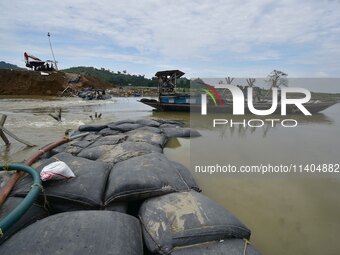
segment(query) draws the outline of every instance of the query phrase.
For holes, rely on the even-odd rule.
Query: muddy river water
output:
[[[340,244],[338,240],[340,228],[340,173],[319,175],[307,174],[298,175],[288,174],[283,175],[239,174],[211,174],[195,172],[193,166],[208,164],[256,165],[262,163],[282,164],[331,163],[340,163],[340,103],[321,113],[308,118],[296,116],[299,124],[296,128],[285,128],[279,125],[274,127],[248,128],[226,126],[214,129],[209,126],[209,120],[201,121],[191,120],[191,124],[201,133],[203,137],[188,139],[173,139],[168,142],[165,153],[170,159],[178,161],[189,167],[204,193],[227,208],[243,221],[252,231],[251,242],[264,254],[291,255],[314,254],[339,254]],[[31,155],[44,145],[61,138],[66,129],[77,128],[80,124],[97,123],[105,123],[128,118],[161,118],[186,120],[189,126],[191,116],[187,113],[165,113],[153,112],[151,108],[138,102],[136,98],[115,98],[105,101],[86,101],[76,98],[0,98],[0,113],[8,115],[5,127],[21,138],[38,146],[29,148],[13,140],[7,148],[0,140],[0,162],[20,161]],[[62,107],[62,122],[59,123],[47,115]],[[102,114],[102,118],[91,120],[90,115],[94,116],[96,112]]]

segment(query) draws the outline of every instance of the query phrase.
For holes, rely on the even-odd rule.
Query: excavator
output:
[[[35,71],[54,71],[55,69],[55,67],[53,65],[54,61],[48,60],[44,61],[26,52],[24,52],[24,57],[26,65],[26,67],[31,68]]]

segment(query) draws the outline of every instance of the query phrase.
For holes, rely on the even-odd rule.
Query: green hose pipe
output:
[[[28,173],[32,176],[33,180],[33,184],[29,192],[21,203],[9,214],[7,216],[0,220],[0,239],[4,233],[20,219],[33,204],[37,198],[42,188],[41,180],[38,171],[31,167],[23,164],[19,164],[1,165],[0,163],[0,171],[4,171],[13,170],[23,171]]]

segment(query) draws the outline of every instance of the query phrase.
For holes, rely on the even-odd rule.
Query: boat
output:
[[[190,111],[190,106],[195,106],[195,105],[199,106],[198,102],[198,98],[195,97],[189,94],[182,94],[176,92],[176,86],[177,80],[185,74],[185,73],[179,70],[167,70],[165,71],[160,71],[155,74],[158,80],[158,95],[159,93],[158,101],[154,99],[142,98],[140,102],[150,106],[157,110],[164,111]]]
[[[143,98],[139,101],[159,111],[195,112],[201,112],[201,94],[196,94],[176,93],[176,83],[177,79],[183,76],[184,72],[177,70],[168,70],[166,71],[160,71],[155,74],[159,82],[158,88],[159,94],[158,100],[147,98]],[[207,112],[220,113],[233,113],[233,104],[232,100],[223,99],[221,104],[215,104],[211,102],[207,104]],[[303,104],[306,109],[312,114],[320,112],[339,102],[337,101],[323,101],[315,100]],[[272,104],[271,100],[262,100],[252,104],[256,110],[266,110],[271,108]],[[286,114],[301,114],[302,112],[294,105],[288,104],[286,107]],[[274,114],[281,114],[281,104],[278,104]],[[244,104],[245,113],[251,113],[248,107],[246,99]],[[212,87],[206,84],[204,85]]]
[[[140,93],[133,93],[133,96],[136,97],[141,97],[143,95]]]
[[[160,102],[154,99],[148,99],[144,98],[139,101],[152,107],[157,110],[162,111],[167,111],[188,112],[192,111],[193,112],[201,112],[201,104],[191,104],[186,102],[184,103],[171,103],[173,102],[168,103]],[[328,108],[337,103],[335,100],[331,102],[316,102],[308,103],[304,104],[305,108],[312,114],[320,112]],[[207,112],[222,113],[233,113],[233,103],[226,103],[222,106],[208,105],[207,108]],[[271,108],[271,103],[254,103],[254,108],[258,110],[265,110]],[[296,106],[292,105],[287,105],[287,114],[297,114],[302,113]],[[180,96],[176,98],[169,98],[169,101],[183,101],[183,98]],[[279,114],[281,113],[281,108],[279,104],[274,113]],[[245,105],[245,112],[250,113],[246,103]],[[184,96],[184,100],[188,99]]]

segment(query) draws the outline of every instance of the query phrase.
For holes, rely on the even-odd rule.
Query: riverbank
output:
[[[109,84],[105,83],[93,77],[81,75],[67,74],[60,71],[46,72],[41,72],[26,70],[16,70],[0,69],[0,94],[5,95],[48,96],[57,96],[61,92],[65,90],[69,85],[79,89],[85,87],[92,87],[96,89],[108,89],[113,87]]]
[[[133,86],[122,86],[118,84],[114,85],[103,81],[99,79],[89,75],[73,73],[65,73],[61,71],[45,72],[41,72],[26,70],[20,70],[0,69],[0,95],[15,96],[68,96],[66,97],[76,96],[81,89],[90,87],[96,90],[102,90],[114,97],[158,97],[158,87],[149,87],[137,86],[140,84],[136,84]],[[340,101],[340,93],[326,93],[312,92],[312,100],[331,101]],[[269,89],[260,89],[262,97],[270,98],[271,93]],[[183,91],[187,93],[191,90],[188,88],[177,88],[178,92]],[[296,94],[294,95],[289,95],[293,98],[297,98],[302,95]],[[226,93],[227,97],[230,96],[230,93]]]
[[[16,70],[0,69],[0,95],[5,96],[77,96],[77,92],[84,88],[91,88],[95,90],[102,90],[113,96],[127,97],[132,96],[158,96],[158,91],[157,87],[149,88],[151,87],[116,86],[102,81],[92,76],[80,74],[65,73],[61,71],[45,72],[41,72],[26,70]]]

